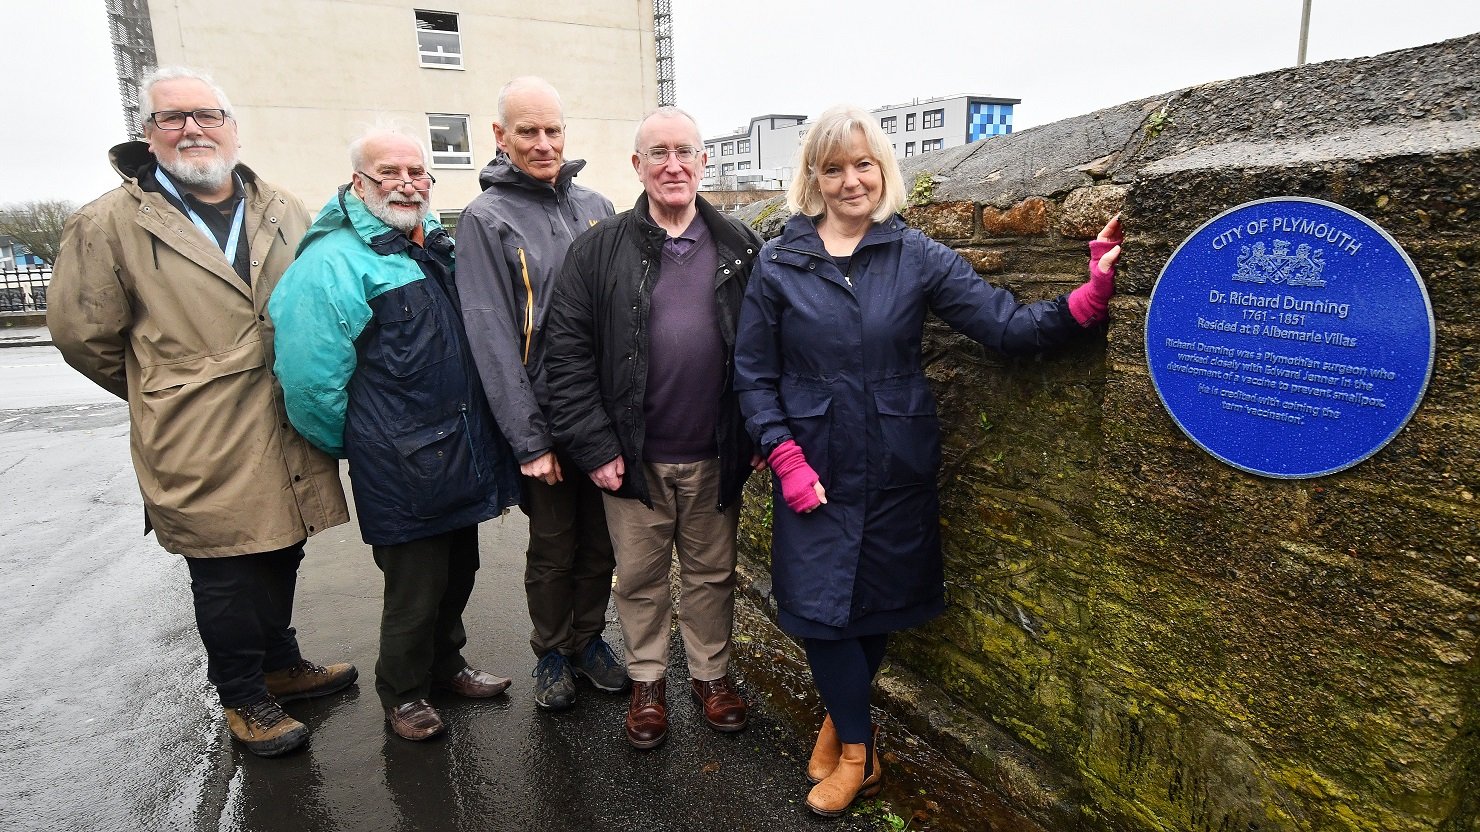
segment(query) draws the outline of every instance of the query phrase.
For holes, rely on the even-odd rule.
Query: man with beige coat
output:
[[[197,626],[208,656],[208,677],[218,692],[232,735],[254,753],[273,757],[303,745],[308,729],[281,710],[279,702],[330,693],[352,684],[358,673],[349,663],[322,667],[302,658],[290,623],[297,571],[306,537],[349,519],[336,464],[292,430],[273,375],[273,330],[266,316],[268,297],[290,261],[309,220],[300,202],[237,163],[237,129],[227,97],[206,75],[185,68],[161,68],[144,80],[141,98],[145,140],[116,145],[109,154],[123,184],[78,211],[67,222],[49,293],[48,327],[67,362],[101,387],[129,402],[132,452],[147,522],[166,551],[184,555],[191,577]]]

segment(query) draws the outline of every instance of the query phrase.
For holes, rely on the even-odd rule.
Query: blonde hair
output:
[[[787,205],[793,212],[814,216],[824,213],[825,207],[818,179],[820,171],[827,163],[844,158],[850,151],[855,132],[862,134],[871,156],[879,166],[883,176],[883,185],[880,201],[871,215],[872,221],[881,222],[904,207],[907,197],[899,167],[890,142],[875,119],[861,108],[847,105],[839,105],[825,111],[809,128],[801,148],[797,167],[798,173],[788,188]]]

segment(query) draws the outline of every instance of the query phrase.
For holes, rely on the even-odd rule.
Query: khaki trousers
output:
[[[717,459],[691,463],[646,463],[640,472],[628,470],[627,475],[646,475],[653,509],[636,500],[604,495],[608,525],[615,551],[616,569],[615,601],[626,648],[629,678],[648,683],[664,678],[668,664],[668,645],[673,611],[668,578],[673,552],[677,549],[681,590],[679,618],[690,678],[708,682],[727,674],[733,620],[738,504],[718,512],[719,464]]]

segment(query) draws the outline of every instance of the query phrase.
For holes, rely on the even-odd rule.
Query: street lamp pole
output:
[[[1299,40],[1297,62],[1297,66],[1303,66],[1306,62],[1306,58],[1310,16],[1312,0],[1303,0],[1303,4]]]

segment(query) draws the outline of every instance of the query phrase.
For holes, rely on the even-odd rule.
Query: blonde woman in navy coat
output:
[[[778,237],[765,244],[746,292],[736,345],[736,385],[751,436],[769,459],[775,479],[772,569],[781,627],[804,642],[812,675],[828,711],[807,769],[814,786],[806,802],[815,813],[831,816],[843,813],[856,797],[876,794],[883,782],[869,712],[870,689],[891,632],[918,625],[943,612],[944,596],[936,481],[941,455],[935,399],[921,367],[921,339],[927,310],[981,344],[1008,355],[1032,355],[1079,337],[1105,321],[1121,234],[1118,220],[1112,219],[1091,246],[1091,280],[1064,297],[1027,304],[983,280],[954,252],[907,225],[897,213],[905,202],[905,189],[890,143],[870,114],[857,108],[837,107],[823,114],[807,134],[787,202],[794,213]]]

